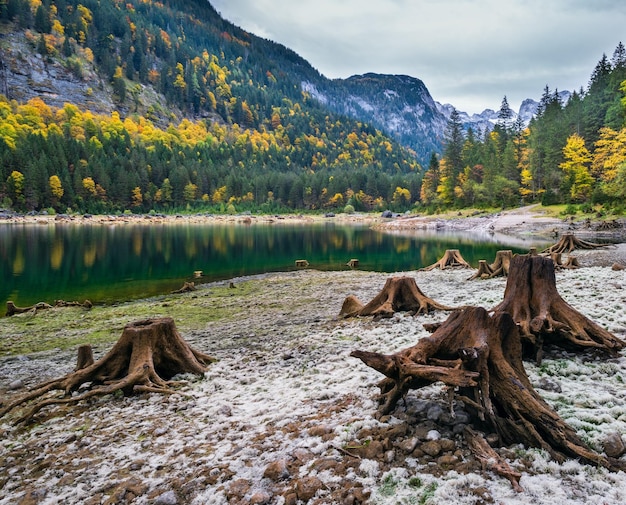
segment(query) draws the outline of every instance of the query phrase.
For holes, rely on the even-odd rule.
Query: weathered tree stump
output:
[[[339,315],[344,317],[367,316],[373,316],[378,319],[392,317],[395,312],[407,311],[414,314],[427,313],[432,310],[440,310],[449,311],[455,309],[439,303],[425,295],[418,286],[414,278],[410,277],[390,277],[386,282],[383,288],[378,295],[365,305],[353,295],[348,296],[344,301]]]
[[[522,340],[536,356],[537,362],[541,361],[543,343],[553,344],[574,349],[598,349],[614,354],[626,346],[626,343],[577,311],[560,296],[557,290],[554,263],[550,258],[539,256],[517,256],[512,259],[510,272],[505,289],[503,301],[491,310],[496,313],[505,312],[510,314],[519,326]]]
[[[466,280],[473,280],[478,278],[483,279],[487,279],[492,277],[493,271],[489,265],[486,260],[479,260],[478,270],[470,277]]]
[[[172,294],[181,294],[189,292],[196,291],[197,289],[195,286],[195,282],[193,282],[185,281],[182,287],[176,290],[172,291]]]
[[[501,276],[508,276],[510,266],[510,262],[513,256],[512,251],[510,250],[498,250],[493,264],[488,265],[485,260],[479,260],[479,264],[478,271],[467,280],[472,280],[478,278],[486,279]]]
[[[388,414],[394,410],[398,401],[411,389],[417,389],[441,381],[452,389],[457,388],[456,400],[464,402],[478,425],[488,424],[499,436],[502,443],[521,443],[546,450],[558,462],[568,456],[581,459],[588,463],[614,469],[621,467],[619,461],[604,457],[590,449],[575,432],[534,390],[525,372],[522,361],[522,347],[517,327],[509,313],[499,312],[490,317],[489,313],[482,307],[469,307],[453,313],[431,336],[420,339],[415,345],[391,355],[355,350],[350,354],[387,377],[380,382],[379,410],[381,414]]]
[[[433,264],[427,267],[422,268],[421,271],[429,271],[439,267],[442,270],[449,268],[459,267],[464,268],[472,268],[464,259],[458,249],[448,249],[442,258]]]
[[[576,269],[580,267],[580,265],[577,257],[569,255],[565,262],[562,264],[562,268],[567,269]]]
[[[215,359],[190,347],[182,338],[176,329],[173,319],[169,317],[139,321],[126,325],[120,338],[110,351],[101,360],[88,364],[91,351],[81,350],[77,362],[77,369],[68,375],[39,384],[23,395],[1,406],[0,417],[4,416],[20,405],[32,402],[29,410],[18,419],[17,423],[26,422],[44,407],[61,404],[74,404],[86,399],[113,393],[119,390],[126,395],[139,392],[173,393],[171,386],[177,384],[169,380],[178,373],[205,374],[208,364],[215,361]],[[48,393],[60,389],[66,394],[63,398]]]
[[[502,276],[508,276],[510,268],[510,263],[513,257],[513,254],[511,250],[501,250],[497,251],[494,263],[489,266],[493,272],[491,277]]]
[[[554,252],[550,254],[550,258],[551,258],[556,269],[557,268],[563,267],[562,258],[562,253],[560,252]]]
[[[568,233],[563,235],[559,241],[542,252],[546,254],[559,253],[568,253],[576,249],[594,249],[608,246],[611,244],[596,244],[579,239],[571,233]]]

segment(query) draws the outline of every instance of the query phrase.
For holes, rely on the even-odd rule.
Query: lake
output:
[[[225,225],[180,223],[142,224],[86,224],[57,223],[44,225],[13,223],[0,223],[0,314],[5,314],[7,299],[19,306],[28,306],[41,301],[53,304],[55,300],[81,301],[88,299],[94,303],[109,303],[147,297],[170,292],[181,287],[184,281],[204,283],[269,272],[294,270],[296,260],[305,259],[314,270],[345,270],[350,259],[359,259],[359,269],[384,272],[412,271],[431,264],[442,256],[446,249],[459,249],[464,258],[474,267],[481,258],[492,262],[497,250],[506,249],[525,253],[532,244],[497,241],[490,237],[426,232],[415,232],[409,235],[389,234],[358,225],[346,225],[326,221],[316,224],[229,224]],[[202,277],[194,278],[194,271],[202,271]]]

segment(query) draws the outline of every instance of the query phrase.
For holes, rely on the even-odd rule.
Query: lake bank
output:
[[[375,419],[377,383],[381,376],[348,355],[354,348],[392,353],[427,335],[422,325],[446,319],[444,311],[414,317],[401,313],[388,320],[337,318],[342,302],[349,294],[367,302],[379,292],[390,274],[352,270],[329,273],[308,269],[233,279],[234,289],[223,282],[201,285],[197,291],[99,307],[54,309],[0,319],[0,340],[4,354],[0,359],[0,397],[19,394],[28,386],[72,371],[76,360],[75,345],[94,341],[96,360],[118,339],[125,324],[145,318],[172,316],[183,337],[194,347],[218,358],[201,381],[191,376],[177,394],[103,398],[64,411],[65,416],[43,417],[32,427],[21,430],[0,419],[0,503],[105,503],[166,504],[289,503],[297,492],[316,495],[301,503],[320,504],[357,502],[359,496],[374,504],[393,504],[412,499],[442,503],[573,504],[602,503],[617,505],[626,502],[626,474],[612,473],[570,460],[557,464],[542,451],[514,445],[499,451],[522,476],[523,494],[515,493],[508,481],[480,468],[458,433],[464,411],[459,403],[457,422],[446,416],[447,394],[436,385],[408,394],[405,405],[387,418]],[[626,358],[600,359],[557,351],[548,355],[541,367],[525,362],[530,379],[540,393],[599,452],[607,435],[626,432]],[[626,338],[626,271],[613,271],[610,266],[625,257],[622,245],[579,253],[582,269],[557,271],[558,292],[574,307],[621,338]],[[444,304],[492,307],[501,301],[506,281],[502,278],[468,281],[469,269],[426,272],[409,271],[425,294]],[[423,450],[435,435],[439,452],[433,457]],[[9,350],[22,341],[30,341],[31,349]]]

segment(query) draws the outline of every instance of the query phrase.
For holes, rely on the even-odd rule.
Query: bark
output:
[[[472,280],[478,278],[484,279],[502,276],[508,276],[510,267],[510,263],[513,255],[511,250],[500,250],[502,251],[497,251],[495,261],[491,264],[487,264],[486,260],[480,260],[479,263],[478,271],[467,280]]]
[[[394,411],[398,401],[412,389],[417,389],[435,382],[442,382],[457,392],[456,399],[465,403],[477,425],[491,427],[504,444],[521,443],[546,450],[558,461],[563,461],[565,457],[579,458],[588,463],[614,469],[621,467],[619,462],[594,452],[582,440],[534,390],[525,372],[522,361],[522,348],[517,326],[508,313],[498,312],[492,316],[482,307],[469,307],[453,313],[431,336],[420,339],[414,346],[389,355],[356,350],[350,354],[386,376],[379,384],[381,391],[379,398],[381,415]]]
[[[30,312],[35,315],[37,311],[49,309],[54,307],[58,308],[61,307],[82,307],[90,310],[94,305],[88,299],[83,302],[68,302],[61,300],[56,300],[54,306],[44,302],[40,302],[28,307],[18,307],[11,301],[7,301],[7,305],[6,316],[9,317],[18,314]]]
[[[106,395],[120,390],[126,395],[143,392],[173,393],[175,383],[169,380],[179,373],[205,374],[208,364],[215,361],[215,359],[190,347],[182,338],[176,329],[173,319],[167,317],[139,321],[126,325],[121,337],[109,352],[100,360],[89,364],[89,355],[92,351],[81,348],[75,371],[62,377],[39,384],[25,394],[0,407],[0,419],[18,406],[29,404],[30,409],[18,419],[16,423],[27,422],[44,407],[62,404],[74,404],[89,398]],[[66,395],[60,398],[51,392],[62,390]]]
[[[615,355],[624,347],[626,343],[583,315],[566,302],[557,292],[554,262],[549,258],[538,256],[515,256],[512,261],[503,301],[491,310],[496,313],[501,312],[509,313],[519,327],[522,340],[530,352],[534,354],[540,363],[544,343],[557,345],[575,350],[588,349],[598,349]]]
[[[472,268],[463,258],[459,250],[457,249],[448,249],[442,258],[433,264],[427,267],[420,269],[424,271],[429,271],[438,268],[442,270],[453,267]]]
[[[373,316],[377,318],[385,318],[392,317],[395,312],[407,311],[414,314],[427,313],[433,310],[442,310],[447,311],[455,309],[439,303],[425,295],[418,286],[414,278],[410,277],[390,277],[386,282],[380,293],[366,305],[352,295],[348,296],[343,304],[339,315],[344,317],[367,316]]]
[[[550,247],[544,250],[543,253],[547,254],[558,253],[569,253],[575,249],[592,249],[606,247],[610,244],[596,244],[579,239],[570,233],[568,233],[563,235],[559,241]]]

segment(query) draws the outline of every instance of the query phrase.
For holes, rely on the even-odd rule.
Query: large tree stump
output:
[[[414,278],[410,277],[390,277],[386,282],[383,288],[378,295],[365,305],[353,295],[348,296],[344,301],[339,315],[344,317],[367,316],[373,316],[377,318],[391,318],[395,312],[406,311],[414,314],[427,313],[432,310],[440,310],[449,311],[455,309],[439,303],[425,295],[418,286]]]
[[[594,249],[608,246],[611,244],[596,244],[579,239],[571,233],[568,233],[563,235],[559,241],[542,252],[546,254],[559,253],[568,253],[576,249]]]
[[[504,444],[521,443],[548,451],[556,461],[563,461],[566,456],[579,458],[588,463],[614,469],[621,465],[618,461],[603,456],[590,449],[575,432],[534,390],[525,372],[522,361],[522,348],[517,326],[509,314],[500,311],[491,317],[485,309],[480,307],[470,307],[453,313],[431,336],[420,339],[414,346],[389,355],[356,350],[350,354],[386,376],[379,384],[381,391],[379,398],[381,415],[392,412],[401,398],[411,389],[417,389],[438,381],[458,390],[456,399],[465,403],[479,425],[486,423],[497,433]]]
[[[458,249],[448,249],[442,258],[433,264],[427,267],[422,268],[421,271],[429,271],[434,269],[439,268],[443,270],[447,268],[459,267],[464,268],[472,268],[464,259]]]
[[[626,343],[577,311],[562,298],[557,291],[554,262],[549,257],[535,256],[517,256],[513,258],[502,302],[491,310],[495,312],[508,312],[519,326],[522,340],[536,355],[537,360],[541,361],[542,347],[544,343],[553,344],[575,349],[599,349],[614,354],[626,346]]]
[[[215,359],[190,347],[179,334],[171,317],[138,321],[126,325],[120,338],[110,351],[101,359],[95,363],[89,356],[90,352],[81,345],[76,369],[73,373],[39,384],[23,395],[1,406],[0,418],[19,406],[31,402],[30,410],[20,417],[17,422],[25,422],[31,419],[38,411],[47,406],[62,404],[73,404],[92,397],[105,395],[120,390],[127,395],[137,392],[173,393],[171,378],[177,374],[186,373],[201,375],[207,371],[207,365]],[[48,394],[56,390],[64,391],[65,396],[61,397]]]

